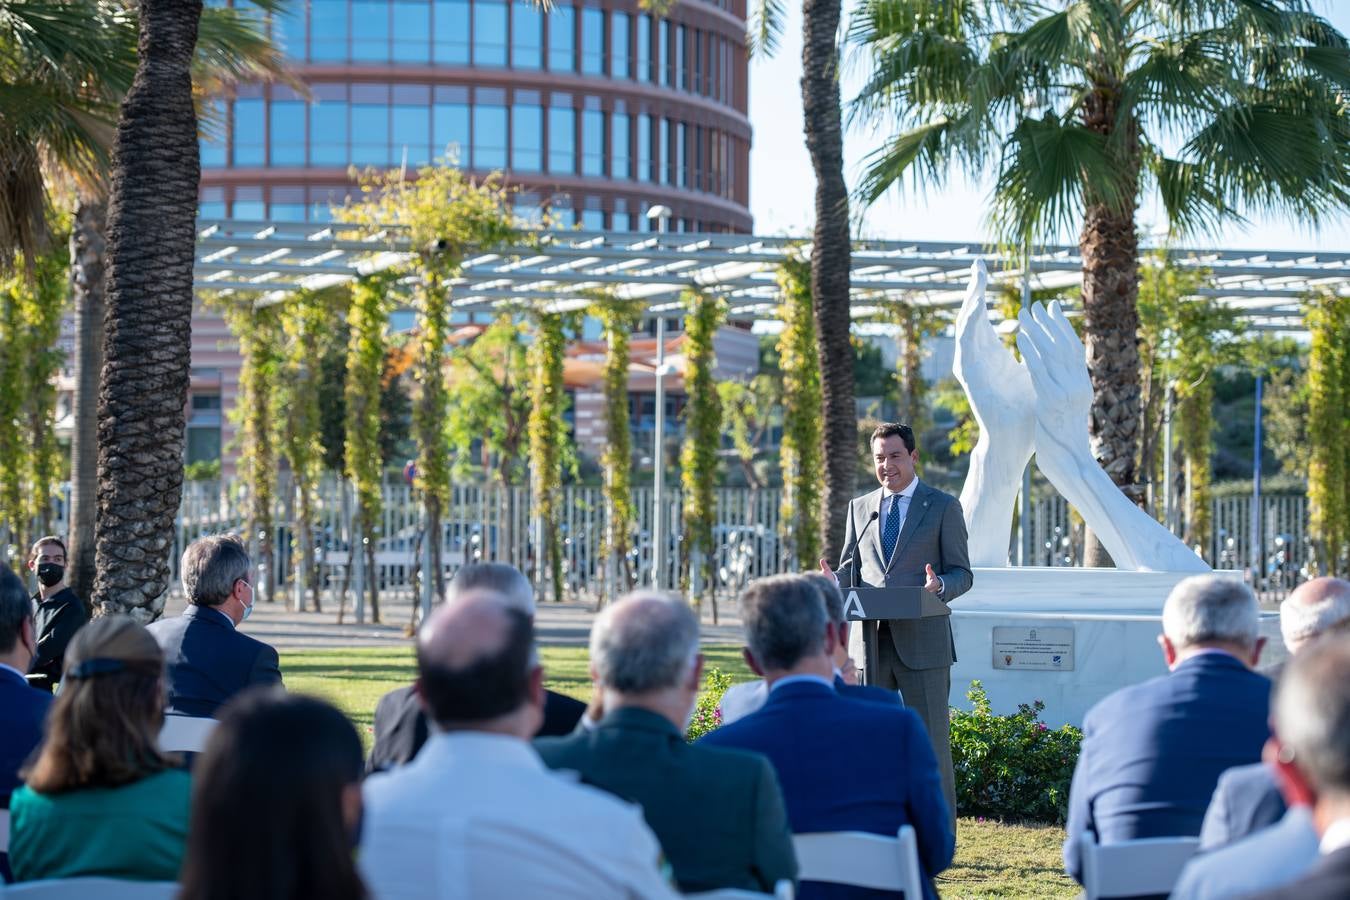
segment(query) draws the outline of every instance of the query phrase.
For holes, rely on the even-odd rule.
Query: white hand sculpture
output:
[[[968,544],[971,563],[976,566],[1001,567],[1007,565],[1012,517],[1024,470],[1031,456],[1035,434],[1035,398],[1028,370],[1001,343],[989,319],[985,299],[987,272],[983,260],[976,260],[971,266],[971,279],[956,324],[955,376],[965,390],[980,431],[971,455],[970,467],[960,498],[969,536]]]
[[[1085,349],[1056,301],[1047,309],[1039,303],[1019,314],[1020,331],[1016,339],[1035,391],[1035,437],[1037,466],[1091,527],[1120,569],[1139,571],[1209,571],[1209,566],[1152,517],[1131,502],[1110,479],[1091,453],[1088,437],[1088,419],[1093,395],[1085,364]]]

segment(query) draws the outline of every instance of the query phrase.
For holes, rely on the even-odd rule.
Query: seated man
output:
[[[7,566],[0,564],[0,809],[8,809],[10,795],[21,783],[18,772],[42,739],[45,718],[52,701],[51,693],[31,687],[24,677],[35,654],[36,640],[31,605],[23,583]],[[6,855],[0,851],[0,883],[10,878]]]
[[[816,570],[800,575],[819,590],[826,607],[827,614],[836,631],[838,642],[832,653],[835,689],[845,696],[897,705],[904,705],[899,692],[850,682],[847,676],[852,676],[857,670],[848,653],[850,623],[845,616],[843,596],[835,580]],[[759,709],[767,699],[768,689],[763,679],[734,685],[725,692],[719,704],[723,724],[729,724]]]
[[[683,733],[699,692],[703,660],[699,651],[699,623],[686,602],[655,593],[635,593],[604,609],[591,631],[590,656],[593,677],[603,694],[604,717],[595,727],[564,738],[540,738],[534,745],[546,764],[555,769],[576,771],[582,780],[640,805],[670,864],[679,889],[685,893],[731,887],[770,893],[779,879],[795,880],[796,863],[783,800],[772,766],[761,755],[688,744]]]
[[[426,714],[412,687],[406,686],[386,693],[378,702],[374,716],[374,741],[367,764],[368,771],[379,771],[403,764],[414,758],[427,739],[429,731]],[[490,562],[468,564],[459,568],[446,590],[446,603],[450,604],[469,591],[477,589],[493,591],[503,596],[510,605],[532,618],[536,612],[532,586],[520,571],[507,564]],[[586,707],[580,700],[546,689],[544,716],[539,736],[564,735],[573,732]]]
[[[753,581],[740,598],[749,665],[765,678],[770,694],[762,709],[704,736],[698,745],[747,749],[767,756],[776,770],[793,832],[864,831],[892,837],[906,823],[915,828],[927,899],[936,897],[931,878],[951,864],[955,841],[934,752],[918,716],[907,708],[842,696],[835,690],[832,655],[840,640],[814,585],[798,576],[777,576]],[[805,899],[855,895],[853,891],[819,883],[803,882],[798,897]]]
[[[251,563],[242,542],[234,535],[211,535],[196,540],[184,552],[181,564],[182,587],[189,605],[180,616],[161,620],[147,627],[164,652],[168,692],[166,713],[197,717],[214,717],[218,708],[239,692],[252,685],[279,685],[282,681],[276,649],[236,630],[252,612],[255,594],[250,578]]]
[[[1332,632],[1294,656],[1280,680],[1274,703],[1275,765],[1281,789],[1291,807],[1307,805],[1320,840],[1320,858],[1303,877],[1279,887],[1251,895],[1250,900],[1343,900],[1350,895],[1350,635]]]
[[[369,777],[364,784],[364,820],[360,866],[372,896],[387,900],[449,900],[453,898],[614,898],[674,896],[658,869],[660,848],[638,808],[547,769],[529,743],[543,718],[543,672],[536,660],[531,619],[496,594],[477,590],[434,610],[418,636],[416,691],[431,717],[433,732],[422,751],[409,764]]]
[[[1170,674],[1119,690],[1095,705],[1084,718],[1082,746],[1071,786],[1067,832],[1063,854],[1067,873],[1082,882],[1081,844],[1090,831],[1101,844],[1138,838],[1198,835],[1206,808],[1221,773],[1230,767],[1258,761],[1268,735],[1269,680],[1253,671],[1261,650],[1256,599],[1249,588],[1237,580],[1216,575],[1198,575],[1183,579],[1164,602],[1160,643]]]

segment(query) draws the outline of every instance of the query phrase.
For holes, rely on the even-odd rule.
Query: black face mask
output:
[[[38,565],[36,570],[39,581],[45,586],[50,587],[60,582],[64,576],[64,567],[60,564],[49,562],[43,562]]]

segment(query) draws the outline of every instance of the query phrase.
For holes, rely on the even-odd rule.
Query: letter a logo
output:
[[[866,618],[866,613],[857,592],[855,591],[850,591],[845,599],[844,608],[844,615],[846,619],[853,619],[858,620]]]

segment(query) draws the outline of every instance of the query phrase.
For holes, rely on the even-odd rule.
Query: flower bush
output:
[[[722,724],[719,706],[723,695],[732,683],[731,676],[716,667],[711,667],[705,673],[705,687],[698,699],[686,735],[688,741],[693,742],[703,735],[714,730]]]
[[[974,708],[969,711],[952,709],[950,725],[958,814],[1024,821],[1062,823],[1066,820],[1070,785],[1083,733],[1069,724],[1053,731],[1039,719],[1045,703],[1020,704],[1017,712],[1009,715],[994,715],[981,681],[972,681],[967,696]]]

